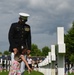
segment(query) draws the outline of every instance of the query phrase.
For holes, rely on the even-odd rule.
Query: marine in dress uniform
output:
[[[26,47],[28,51],[27,53],[29,53],[31,49],[31,30],[29,25],[25,23],[27,22],[27,20],[30,15],[26,13],[19,13],[20,17],[19,16],[19,21],[15,23],[12,23],[9,31],[8,37],[10,45],[9,50],[11,53],[11,59],[13,62],[14,58],[14,53],[13,52],[15,48],[18,50],[24,49]],[[21,73],[24,72],[24,67],[21,63]],[[22,62],[23,64],[25,63],[23,62]],[[23,70],[22,68],[23,66]]]
[[[29,49],[27,50],[31,50],[31,31],[30,26],[23,21],[21,24],[20,20],[19,22],[13,23],[12,24],[9,31],[9,40],[10,46],[9,51],[12,52],[13,52],[13,48],[21,48],[21,49],[25,47],[25,46]],[[19,19],[22,19],[23,15],[24,14],[20,14],[20,15]],[[27,22],[27,17],[25,17],[26,19]],[[26,16],[25,14],[24,16]],[[22,15],[22,16],[21,17],[21,15]]]

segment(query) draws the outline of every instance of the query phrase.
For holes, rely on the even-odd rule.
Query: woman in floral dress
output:
[[[20,65],[21,61],[25,61],[24,62],[26,65],[29,71],[31,71],[31,69],[28,64],[25,58],[24,59],[24,55],[26,51],[24,50],[22,50],[22,52],[17,51],[15,55],[14,59],[11,64],[9,75],[21,75],[20,69]]]

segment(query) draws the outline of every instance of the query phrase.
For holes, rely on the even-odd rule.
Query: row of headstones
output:
[[[3,60],[1,57],[0,62],[0,72],[5,71],[9,71],[10,69],[11,61],[9,60],[5,60],[7,59]]]
[[[65,58],[64,53],[65,55],[66,51],[64,40],[64,27],[57,27],[57,41],[58,49],[57,56],[57,60],[56,59],[55,45],[51,45],[51,52],[48,52],[48,54],[45,59],[45,60],[38,64],[39,68],[39,71],[43,73],[45,75],[56,75],[57,72],[57,75],[65,75]],[[55,67],[55,62],[57,61],[57,67],[58,66],[56,70]]]

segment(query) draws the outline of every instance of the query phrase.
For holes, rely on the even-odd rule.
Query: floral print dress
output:
[[[20,61],[21,61],[20,57],[16,57],[15,60],[13,60],[11,65],[9,75],[21,75],[20,68]]]

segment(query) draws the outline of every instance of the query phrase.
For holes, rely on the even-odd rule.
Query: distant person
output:
[[[27,24],[26,23],[28,19],[28,18],[30,15],[26,13],[19,13],[20,17],[19,16],[19,21],[15,23],[12,23],[10,28],[9,31],[8,37],[9,43],[10,45],[9,50],[11,53],[11,61],[15,60],[14,59],[14,53],[16,53],[17,49],[18,51],[20,47],[20,50],[24,49],[24,47],[27,47],[28,51],[27,49],[27,55],[29,55],[31,51],[31,29],[29,25]],[[24,62],[21,62],[21,68],[20,68],[21,70],[21,74],[23,75],[25,74],[23,74],[25,70],[25,66]]]
[[[27,58],[28,65],[29,65],[32,70],[32,59],[30,54]]]
[[[26,65],[29,71],[32,71],[27,62],[24,56],[25,53],[26,55],[26,49],[22,49],[21,51],[19,50],[17,50],[14,56],[14,59],[11,64],[12,64],[10,68],[9,75],[21,75],[20,66],[21,62],[23,61]]]
[[[4,60],[3,58],[2,64],[2,68],[4,71],[5,63],[4,65]]]
[[[30,68],[32,69],[32,60],[31,55],[28,55],[27,57],[27,61]],[[29,75],[30,73],[30,71],[28,70]]]
[[[37,64],[36,68],[37,66],[37,72],[39,67],[39,65],[38,67],[39,59],[37,56],[36,66]]]

